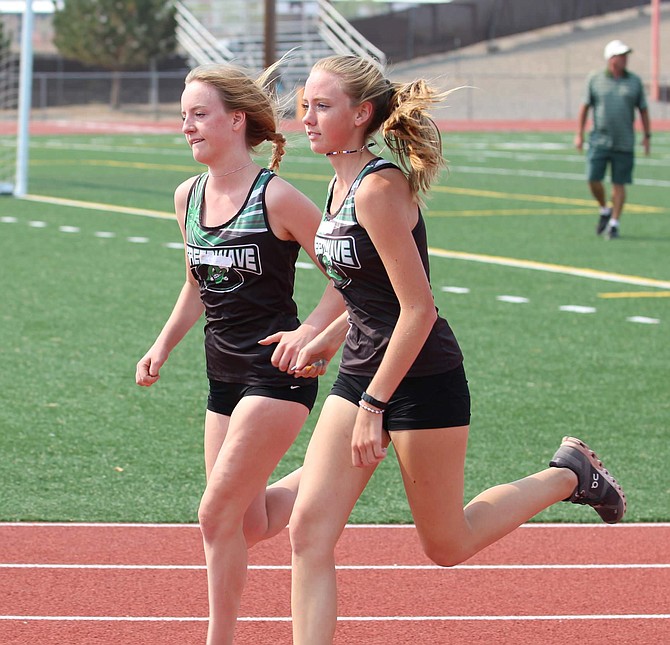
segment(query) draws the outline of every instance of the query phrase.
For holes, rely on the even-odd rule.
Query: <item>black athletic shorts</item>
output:
[[[383,428],[388,431],[429,429],[464,426],[470,424],[470,394],[463,364],[447,373],[420,377],[406,377],[400,384],[390,400],[388,406],[383,415]],[[339,372],[329,394],[338,396],[358,405],[361,395],[366,389],[372,378],[367,376],[355,376]]]
[[[311,411],[316,399],[318,391],[318,379],[296,379],[296,384],[290,386],[274,387],[263,385],[250,385],[239,383],[230,383],[209,379],[210,389],[207,404],[207,409],[213,412],[227,416],[231,415],[235,407],[243,397],[252,395],[300,403],[304,405]]]

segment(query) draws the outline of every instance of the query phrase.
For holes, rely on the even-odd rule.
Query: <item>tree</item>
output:
[[[11,42],[12,38],[11,33],[5,26],[1,19],[0,21],[0,60],[5,60],[9,54],[11,46]]]
[[[63,56],[90,65],[95,65],[114,72],[110,100],[112,108],[118,109],[120,105],[120,71],[144,67],[173,53],[176,48],[176,10],[172,0],[61,0],[56,3],[53,20],[54,30],[54,44]]]

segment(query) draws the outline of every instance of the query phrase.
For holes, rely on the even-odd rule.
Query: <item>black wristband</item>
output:
[[[362,400],[376,407],[381,410],[386,410],[388,403],[379,401],[365,392],[361,393],[361,400]]]

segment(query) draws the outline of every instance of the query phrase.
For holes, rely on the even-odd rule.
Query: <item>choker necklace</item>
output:
[[[325,156],[331,156],[343,154],[349,154],[360,153],[364,151],[369,148],[370,148],[377,144],[373,141],[358,149],[348,150],[334,151],[326,153],[325,152]]]
[[[253,163],[253,160],[250,160],[250,161],[242,166],[230,171],[224,173],[219,175],[213,175],[210,171],[210,176],[214,178],[220,178],[233,174],[242,170],[249,166]]]

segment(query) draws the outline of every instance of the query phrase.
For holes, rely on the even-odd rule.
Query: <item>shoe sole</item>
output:
[[[600,507],[596,505],[592,506],[604,522],[611,524],[619,523],[625,515],[627,508],[627,502],[625,494],[621,486],[605,467],[594,451],[580,439],[567,436],[563,438],[561,445],[567,444],[576,449],[584,455],[598,472],[614,489],[618,494],[620,499],[623,503],[623,511],[613,519],[609,519],[601,514]],[[607,511],[610,509],[602,509]]]

